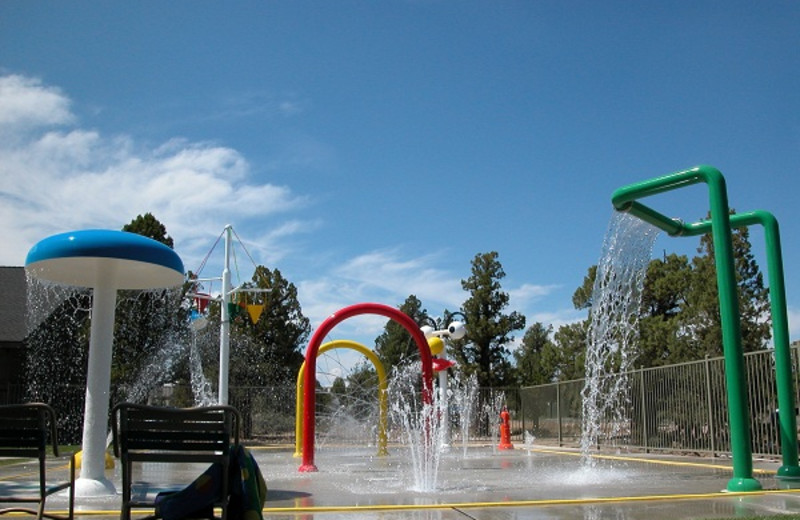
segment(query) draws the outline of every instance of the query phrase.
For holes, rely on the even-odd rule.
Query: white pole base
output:
[[[99,497],[116,496],[116,489],[113,483],[109,480],[103,477],[97,479],[81,477],[75,480],[75,497]]]

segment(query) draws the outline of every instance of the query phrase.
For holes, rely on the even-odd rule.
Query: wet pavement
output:
[[[269,487],[264,516],[269,519],[431,519],[578,519],[653,520],[684,518],[728,518],[800,513],[800,489],[791,489],[786,482],[774,479],[779,461],[754,461],[754,475],[764,490],[746,493],[723,492],[732,476],[731,460],[642,454],[605,455],[593,457],[593,467],[586,466],[575,451],[538,447],[499,451],[492,447],[451,448],[440,460],[437,471],[415,477],[409,452],[401,447],[391,447],[389,456],[377,457],[372,450],[321,448],[314,457],[318,472],[299,473],[300,461],[289,446],[250,446]],[[179,483],[188,483],[206,468],[202,467],[150,464],[142,468],[138,477],[153,493]],[[97,499],[76,499],[76,518],[119,518],[119,495]],[[0,486],[36,477],[35,465],[11,464],[0,467]],[[66,475],[66,459],[55,461],[48,474],[57,479]],[[48,498],[48,510],[64,510],[67,501],[62,495]],[[119,471],[117,467],[106,475],[119,486]],[[146,514],[142,509],[134,517]]]

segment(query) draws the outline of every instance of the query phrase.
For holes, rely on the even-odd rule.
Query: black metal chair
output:
[[[239,444],[240,415],[235,408],[228,406],[214,406],[190,408],[168,408],[126,403],[121,403],[112,409],[112,429],[114,453],[121,461],[122,493],[121,520],[129,520],[132,507],[152,507],[155,513],[146,518],[159,518],[154,498],[148,498],[147,494],[134,499],[132,492],[133,483],[132,476],[134,463],[154,462],[163,463],[219,463],[222,468],[222,485],[221,490],[213,505],[221,508],[223,520],[227,518],[229,491],[229,469],[231,461],[231,446]]]
[[[38,481],[10,480],[0,481],[0,503],[35,503],[39,505],[36,510],[20,506],[13,506],[0,509],[0,514],[22,512],[35,515],[40,520],[44,517],[60,520],[67,519],[72,520],[74,512],[75,455],[72,455],[69,464],[69,481],[48,482],[46,472],[48,446],[52,446],[53,457],[59,457],[56,418],[54,410],[48,405],[43,403],[29,403],[25,404],[0,406],[0,457],[7,457],[38,460]],[[45,512],[46,497],[65,489],[69,490],[68,514],[66,516]]]

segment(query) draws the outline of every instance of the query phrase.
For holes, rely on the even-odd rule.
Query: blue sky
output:
[[[196,270],[227,223],[232,225],[257,263],[278,269],[298,287],[302,307],[314,326],[343,306],[368,300],[397,306],[413,292],[433,315],[458,308],[468,295],[460,288],[475,254],[496,250],[507,274],[502,287],[512,295],[511,307],[534,321],[556,326],[586,317],[572,308],[571,296],[598,258],[611,213],[610,195],[617,187],[702,164],[717,166],[727,178],[731,206],[739,210],[770,210],[781,223],[793,339],[800,339],[800,220],[797,216],[800,145],[800,3],[792,1],[751,2],[485,1],[407,0],[312,2],[109,1],[61,2],[0,2],[0,226],[6,241],[0,253],[1,265],[21,265],[32,244],[55,232],[94,227],[118,229],[137,215],[150,211],[166,225],[187,268]],[[707,189],[697,186],[654,198],[650,205],[691,222],[707,214]],[[372,343],[386,320],[360,318],[333,329],[337,337]],[[654,251],[693,254],[698,240],[659,237]],[[201,274],[215,277],[221,272],[222,252],[217,248]],[[241,252],[237,258],[241,279],[248,279],[253,266]],[[763,234],[754,228],[752,239],[761,262]]]

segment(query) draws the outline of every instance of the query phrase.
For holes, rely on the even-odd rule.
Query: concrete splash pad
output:
[[[711,504],[718,500],[717,510],[727,502],[731,504],[730,515],[752,499],[773,501],[777,497],[788,500],[786,507],[768,506],[783,511],[800,510],[800,494],[790,490],[784,493],[738,494],[723,492],[732,470],[729,460],[649,456],[639,455],[598,456],[592,469],[583,467],[578,453],[544,448],[497,451],[490,447],[470,448],[465,457],[459,448],[454,447],[441,459],[436,492],[415,491],[407,457],[402,448],[390,449],[389,457],[375,457],[371,451],[318,451],[319,472],[315,474],[297,474],[291,466],[290,454],[264,449],[255,449],[256,456],[266,470],[271,496],[267,506],[273,513],[341,513],[397,513],[421,510],[425,511],[450,510],[469,511],[473,518],[562,518],[558,511],[564,508],[572,510],[587,508],[617,510],[622,506],[649,512],[614,518],[660,518],[651,514],[655,505],[666,506],[670,502],[680,502],[680,507],[694,508],[693,502]],[[773,476],[779,464],[767,463],[757,473],[765,489],[777,491],[781,485]],[[476,515],[474,511],[493,511],[499,514],[498,509],[513,511],[511,516]],[[675,509],[663,518],[675,518]]]
[[[782,489],[782,483],[774,478],[779,462],[756,462],[756,476],[764,487],[763,491],[747,493],[722,492],[732,472],[730,460],[631,454],[597,457],[594,469],[583,469],[578,453],[541,447],[499,452],[490,447],[471,447],[465,455],[455,446],[441,460],[436,492],[414,491],[407,453],[402,447],[390,447],[390,456],[376,457],[374,449],[322,448],[317,453],[318,473],[298,473],[298,461],[291,446],[250,446],[264,474],[269,489],[264,515],[268,519],[340,519],[347,518],[370,519],[512,519],[585,519],[648,520],[772,515],[800,511],[800,490]],[[144,468],[141,479],[147,482],[151,493],[170,488],[172,483],[190,481],[205,468],[188,466],[177,470],[168,466],[151,465]],[[102,499],[80,500],[76,504],[76,518],[118,518],[120,498],[116,496]],[[15,481],[29,469],[22,465],[0,466],[0,481]],[[57,496],[48,500],[48,510],[65,508],[65,497]],[[119,483],[118,467],[111,478]],[[134,518],[145,513],[134,511]],[[55,466],[53,472],[66,470]]]

